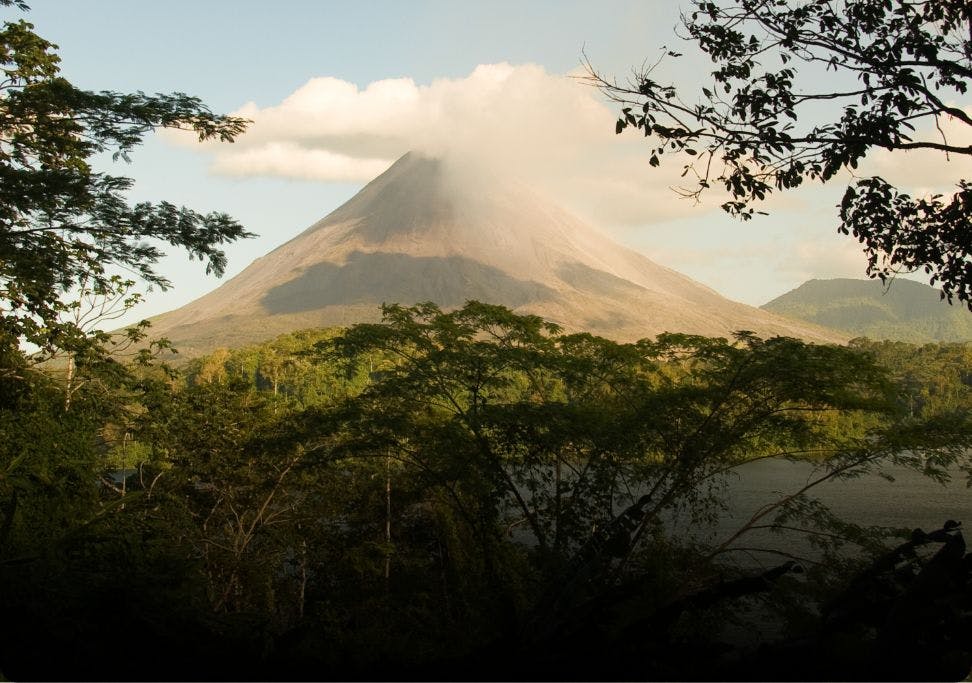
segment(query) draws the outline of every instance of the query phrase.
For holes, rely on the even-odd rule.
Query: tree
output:
[[[0,434],[0,606],[20,626],[50,619],[85,631],[86,616],[106,610],[109,619],[92,618],[103,626],[118,615],[108,605],[142,603],[132,611],[166,615],[141,622],[174,623],[195,598],[182,587],[192,588],[197,564],[172,554],[164,535],[147,538],[150,528],[132,513],[139,495],[112,485],[113,436],[123,434],[147,403],[138,376],[163,370],[125,367],[113,354],[144,336],[144,323],[115,338],[97,329],[133,303],[132,281],[120,276],[122,270],[163,288],[170,284],[153,269],[166,243],[208,262],[208,271],[221,274],[227,262],[220,245],[249,235],[239,224],[223,213],[202,214],[164,202],[130,205],[124,198],[133,181],[96,170],[96,159],[109,153],[124,161],[147,134],[161,127],[194,130],[200,139],[215,138],[230,141],[245,130],[246,120],[214,114],[197,99],[181,93],[148,95],[82,91],[60,76],[56,46],[37,35],[26,21],[5,21],[0,29]],[[31,652],[31,645],[5,629],[2,668],[9,673],[13,651]],[[60,652],[79,671],[83,660],[101,659],[87,641],[73,655],[71,645]],[[164,634],[125,633],[136,641],[164,643]],[[64,360],[64,381],[38,361]],[[65,618],[41,604],[51,595],[70,617]],[[28,9],[20,0],[0,0],[0,7]],[[121,638],[105,638],[99,643],[116,649]],[[147,361],[152,353],[142,348],[135,360]],[[128,597],[115,591],[122,586],[133,593]],[[40,350],[28,358],[28,343]],[[177,626],[171,632],[189,642]]]
[[[170,283],[154,270],[163,243],[188,250],[190,257],[207,260],[207,272],[222,274],[227,260],[218,246],[250,235],[225,213],[202,214],[164,202],[129,205],[124,196],[133,180],[95,171],[92,157],[112,151],[114,159],[126,159],[147,133],[159,128],[192,129],[202,140],[214,138],[230,142],[245,129],[247,120],[212,113],[200,100],[182,93],[148,95],[141,93],[92,92],[79,89],[60,76],[56,46],[36,34],[29,22],[5,22],[0,35],[0,304],[0,343],[14,347],[25,340],[47,349],[57,348],[71,334],[70,323],[57,318],[64,309],[60,296],[83,283],[105,291],[112,290],[111,269],[129,269],[150,284],[166,288]],[[27,8],[18,0],[0,0],[0,6]]]
[[[517,583],[500,578],[510,538],[526,540],[541,583],[552,590],[535,604],[536,613],[526,626],[532,637],[547,633],[594,591],[633,573],[666,534],[662,520],[679,510],[700,522],[717,513],[722,480],[738,466],[763,458],[811,459],[827,464],[806,488],[769,506],[681,573],[683,581],[706,573],[709,561],[737,550],[738,541],[755,528],[775,525],[776,515],[795,515],[817,484],[899,459],[896,454],[906,449],[921,463],[968,442],[966,423],[903,426],[895,419],[891,388],[871,359],[853,348],[808,345],[783,337],[764,341],[743,333],[734,341],[668,334],[635,344],[619,344],[587,335],[556,335],[557,329],[535,317],[516,315],[501,307],[474,302],[447,314],[430,304],[386,307],[383,325],[357,325],[331,343],[350,357],[379,349],[392,361],[350,405],[356,406],[339,450],[375,460],[388,454],[444,492],[476,543],[484,575],[508,586]],[[514,597],[489,587],[497,605]]]
[[[967,410],[949,410],[914,418],[899,410],[896,388],[870,355],[858,348],[811,345],[785,338],[762,340],[742,332],[734,341],[673,334],[624,345],[584,334],[565,335],[535,316],[521,316],[499,306],[471,302],[448,313],[431,304],[385,307],[383,324],[357,326],[319,345],[328,361],[347,359],[352,370],[374,367],[369,385],[342,405],[307,413],[296,436],[309,448],[326,448],[337,472],[359,471],[371,494],[356,505],[361,517],[341,522],[378,546],[388,508],[379,494],[392,460],[392,597],[410,604],[409,625],[437,623],[445,634],[458,622],[474,642],[501,642],[484,660],[530,662],[539,671],[622,678],[637,670],[661,677],[710,676],[719,666],[697,652],[709,636],[698,631],[679,635],[686,622],[709,609],[732,610],[727,601],[765,591],[797,567],[798,554],[812,567],[810,584],[833,580],[848,559],[838,551],[851,542],[867,553],[881,546],[878,537],[835,518],[814,496],[828,482],[899,463],[941,477],[972,442]],[[811,461],[818,465],[813,476],[708,541],[670,524],[676,515],[696,530],[708,528],[721,511],[728,479],[737,468],[770,458]],[[402,579],[404,558],[421,556],[425,547],[424,576],[442,577],[441,584],[415,583],[438,604],[464,605],[465,616],[419,611],[418,592]],[[734,558],[753,556],[792,560],[761,575],[732,581]],[[758,537],[767,530],[809,539],[806,553]],[[416,519],[432,540],[406,539],[402,528]],[[360,555],[375,577],[386,554]],[[716,668],[695,674],[696,659]]]
[[[105,393],[100,375],[78,383],[69,411],[53,374],[25,367],[25,381],[0,383],[0,602],[4,614],[0,668],[10,677],[57,679],[81,670],[85,678],[144,677],[144,657],[117,657],[119,643],[143,642],[168,655],[151,665],[173,679],[202,664],[207,675],[363,678],[441,678],[472,670],[503,677],[666,678],[757,678],[783,675],[796,647],[820,679],[848,675],[847,651],[865,679],[911,662],[913,679],[966,648],[954,608],[969,583],[957,525],[913,537],[889,558],[866,567],[884,537],[835,521],[813,496],[828,481],[896,463],[942,478],[972,444],[970,415],[961,346],[914,355],[902,345],[825,346],[739,334],[734,341],[670,334],[632,344],[557,332],[557,326],[495,306],[472,302],[448,313],[430,304],[386,307],[383,324],[285,336],[265,344],[205,358],[173,375],[152,367],[132,371],[132,381]],[[764,458],[811,460],[815,473],[731,525],[703,533],[728,496],[730,472]],[[786,640],[747,655],[716,641],[723,618],[761,627],[796,612],[812,637]],[[130,434],[139,459],[123,487],[97,484],[123,434]],[[307,376],[274,387],[256,372],[266,349],[307,366]],[[894,378],[927,365],[929,394],[943,399],[910,411]],[[771,530],[820,542],[793,546],[764,537]],[[758,552],[776,567],[736,566],[736,558]],[[754,614],[747,603],[761,592],[769,604]],[[805,581],[793,574],[797,555],[805,557]],[[837,543],[853,543],[862,549],[837,557]],[[895,358],[890,376],[874,361]],[[102,371],[79,361],[79,374]],[[832,606],[820,601],[846,591]]]
[[[870,150],[931,150],[950,155],[972,156],[972,146],[948,139],[940,125],[944,118],[972,132],[972,115],[951,101],[965,94],[972,74],[972,6],[965,0],[921,0],[909,3],[877,0],[814,0],[805,3],[786,0],[693,0],[694,9],[681,17],[688,39],[695,41],[716,65],[712,86],[702,88],[702,99],[695,104],[683,98],[687,89],[656,82],[654,71],[665,58],[682,56],[666,49],[660,61],[639,71],[627,86],[604,78],[588,64],[588,80],[623,107],[615,130],[640,129],[653,145],[650,165],[657,166],[663,153],[679,152],[691,157],[683,173],[696,179],[694,187],[682,188],[685,195],[697,197],[714,182],[723,184],[732,197],[722,207],[731,214],[747,220],[755,213],[753,206],[773,192],[795,188],[807,181],[829,182],[841,169],[855,170]],[[885,281],[898,272],[923,270],[951,303],[953,297],[972,306],[972,183],[958,178],[954,195],[917,198],[904,194],[880,177],[859,178],[845,192],[841,203],[839,232],[857,237],[869,259],[867,274]],[[939,139],[927,140],[914,132],[921,126],[937,128]],[[821,107],[826,107],[830,119],[820,120]]]

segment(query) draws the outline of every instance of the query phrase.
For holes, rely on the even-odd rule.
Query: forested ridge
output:
[[[763,309],[782,315],[846,331],[855,336],[904,341],[919,344],[938,341],[959,342],[972,340],[972,320],[962,308],[950,306],[943,300],[939,290],[920,283],[899,279],[887,286],[877,281],[845,279],[811,280],[763,305]]]
[[[707,544],[670,532],[664,521],[674,512],[702,525],[719,515],[724,482],[735,467],[758,458],[808,459],[818,463],[821,483],[897,462],[936,476],[957,475],[972,439],[972,348],[967,344],[908,345],[857,340],[847,347],[812,345],[786,338],[762,340],[743,332],[733,341],[672,334],[625,345],[584,334],[565,335],[540,319],[473,301],[450,314],[430,305],[385,308],[385,323],[287,334],[267,344],[213,353],[174,369],[142,353],[132,364],[107,355],[75,358],[69,386],[65,367],[23,366],[1,385],[0,594],[4,611],[2,672],[10,678],[598,678],[819,677],[950,677],[970,660],[956,596],[966,595],[966,569],[913,606],[909,583],[939,567],[962,539],[954,525],[927,536],[855,527],[814,503],[814,487],[788,493],[732,535]],[[763,555],[761,569],[737,562],[750,530],[767,526],[819,540],[816,559]],[[781,624],[762,650],[732,642],[726,630],[764,622],[770,613]],[[864,626],[875,614],[908,613],[907,622],[869,632]],[[793,647],[815,668],[787,669]],[[906,549],[882,565],[874,559],[904,541]],[[855,573],[882,588],[851,590]]]

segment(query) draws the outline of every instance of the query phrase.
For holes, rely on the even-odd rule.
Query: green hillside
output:
[[[950,305],[941,299],[939,290],[924,284],[904,279],[895,280],[887,292],[879,280],[837,279],[818,280],[814,279],[762,306],[764,310],[874,339],[883,339],[921,343],[939,341],[972,341],[972,314],[962,304]]]

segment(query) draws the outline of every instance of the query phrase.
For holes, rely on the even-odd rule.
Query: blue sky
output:
[[[678,162],[659,172],[647,167],[646,147],[636,134],[613,136],[615,109],[568,75],[579,70],[583,50],[602,72],[622,78],[668,44],[688,53],[667,71],[668,78],[698,91],[711,68],[675,37],[679,3],[656,0],[637,2],[330,2],[172,1],[161,3],[109,0],[36,2],[26,16],[43,36],[59,45],[64,76],[86,89],[157,92],[183,91],[202,98],[215,112],[242,112],[256,121],[250,132],[233,146],[196,145],[172,134],[153,136],[135,153],[132,164],[105,165],[106,170],[136,179],[132,200],[167,200],[203,211],[227,211],[260,237],[229,247],[229,276],[333,210],[394,157],[410,148],[448,144],[469,154],[488,154],[497,168],[516,169],[543,190],[615,238],[739,301],[759,305],[812,277],[863,276],[864,260],[853,241],[835,235],[836,208],[843,186],[815,187],[772,200],[772,216],[741,225],[718,210],[718,196],[697,207],[677,198],[668,186],[677,181]],[[176,253],[160,267],[176,286],[170,292],[151,292],[135,314],[141,318],[180,306],[219,285],[197,264]],[[884,159],[883,174],[893,176],[901,161]]]

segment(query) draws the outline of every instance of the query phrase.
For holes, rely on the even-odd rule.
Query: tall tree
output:
[[[965,0],[924,0],[891,3],[883,0],[729,0],[725,2],[693,0],[694,7],[681,18],[689,40],[694,41],[714,62],[713,85],[701,88],[701,98],[693,102],[686,87],[658,83],[655,70],[661,61],[641,70],[627,86],[605,78],[589,66],[589,80],[623,107],[615,129],[639,128],[652,144],[651,166],[657,166],[664,152],[689,155],[684,174],[696,181],[683,192],[696,197],[713,183],[722,183],[731,196],[722,208],[743,220],[753,217],[754,205],[773,192],[795,188],[807,181],[829,182],[841,169],[855,169],[871,149],[940,151],[942,158],[972,156],[972,145],[947,137],[941,124],[946,119],[966,133],[972,131],[972,115],[953,101],[966,94],[972,71],[972,6]],[[910,197],[880,177],[859,178],[845,192],[840,207],[839,232],[857,237],[869,259],[867,275],[885,280],[900,271],[925,271],[933,284],[940,283],[949,302],[954,297],[972,307],[972,183],[958,177],[952,196]],[[918,128],[937,129],[936,138],[924,139]],[[663,58],[682,56],[666,49]]]
[[[230,142],[245,130],[246,120],[212,113],[199,99],[182,93],[147,95],[143,93],[92,92],[77,88],[60,75],[56,46],[35,33],[30,22],[5,22],[0,33],[0,289],[0,343],[15,346],[25,340],[51,350],[70,337],[70,324],[57,318],[64,309],[62,294],[83,282],[110,290],[113,267],[133,271],[147,282],[164,288],[170,283],[154,269],[164,243],[187,250],[191,257],[207,261],[207,272],[222,274],[227,260],[219,245],[250,235],[225,213],[202,214],[166,202],[129,204],[124,197],[133,180],[94,170],[93,156],[109,152],[125,161],[147,133],[162,127],[195,131],[200,140],[214,138]],[[0,0],[0,6],[28,9],[18,0]]]

